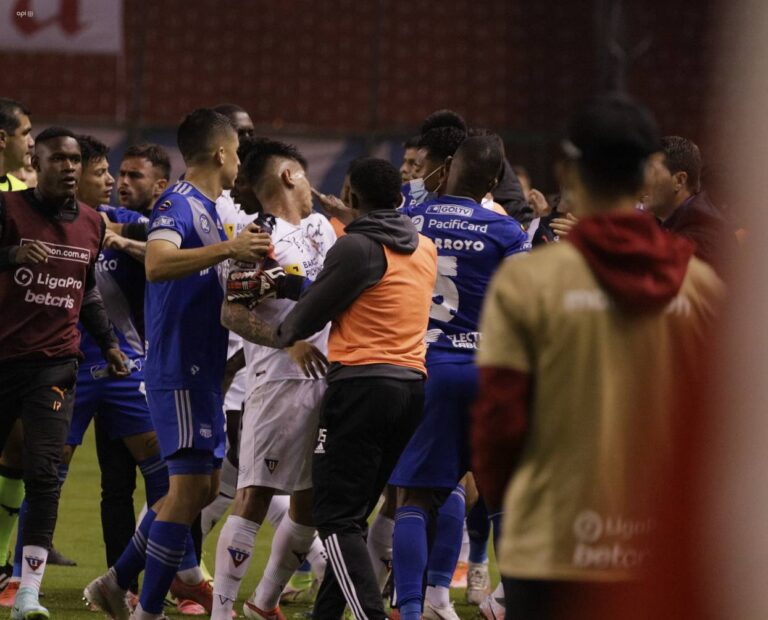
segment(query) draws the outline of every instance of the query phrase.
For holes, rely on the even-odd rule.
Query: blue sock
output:
[[[184,555],[190,531],[190,525],[155,520],[151,527],[147,545],[146,566],[143,585],[140,596],[140,603],[143,611],[153,614],[160,614],[163,610],[163,602]]]
[[[146,553],[147,541],[152,524],[156,517],[156,513],[149,508],[126,548],[113,566],[116,574],[117,581],[121,588],[128,589],[133,581],[140,573],[144,568],[146,561]]]
[[[401,620],[419,620],[421,615],[423,582],[428,559],[427,538],[427,526],[428,516],[422,509],[412,506],[404,506],[396,510],[393,540],[393,565],[396,593]]]
[[[197,558],[194,541],[190,531],[186,541],[185,552],[178,569],[179,571],[197,567],[199,563]]]
[[[296,572],[311,572],[311,567],[310,563],[306,560],[300,565]]]
[[[465,491],[463,485],[458,485],[438,511],[436,531],[433,545],[429,555],[427,571],[427,584],[433,586],[441,586],[449,588],[461,549],[466,502],[465,497]]]
[[[497,555],[499,552],[499,546],[501,538],[501,527],[503,512],[499,512],[490,516],[490,521],[493,526],[493,538],[494,550]]]
[[[169,485],[169,477],[167,465],[160,455],[157,455],[138,462],[145,484],[146,497],[148,506],[153,506],[157,501],[168,493]]]
[[[22,573],[23,541],[23,533],[27,504],[25,497],[20,507],[19,516],[17,526],[17,537],[14,552],[13,571],[12,576],[20,578]]]
[[[469,562],[478,564],[487,562],[488,558],[488,543],[491,531],[491,525],[486,507],[481,497],[467,516],[467,527],[470,544],[469,553]]]

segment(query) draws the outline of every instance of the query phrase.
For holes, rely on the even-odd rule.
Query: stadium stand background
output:
[[[249,110],[261,134],[289,136],[309,157],[313,180],[324,191],[337,191],[348,160],[367,151],[398,159],[401,140],[415,133],[424,115],[446,106],[460,112],[475,126],[493,128],[505,137],[510,160],[528,166],[538,186],[554,190],[551,165],[560,127],[574,106],[594,91],[618,82],[654,109],[663,131],[686,135],[705,146],[715,104],[706,95],[712,92],[716,45],[720,36],[713,0],[653,2],[586,0],[524,2],[520,0],[445,0],[439,3],[417,3],[394,0],[312,0],[223,2],[216,0],[124,0],[124,52],[121,56],[3,52],[0,56],[2,94],[25,101],[32,109],[36,132],[52,121],[93,133],[113,146],[113,166],[127,141],[150,140],[173,146],[175,123],[193,107],[235,102]],[[614,53],[616,45],[639,55],[622,69]],[[174,173],[180,172],[180,158],[175,157]]]

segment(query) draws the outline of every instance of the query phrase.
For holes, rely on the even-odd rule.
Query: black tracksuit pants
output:
[[[370,377],[360,377],[330,382],[323,401],[313,464],[314,521],[329,558],[329,566],[315,602],[313,616],[316,620],[338,620],[348,604],[357,619],[382,620],[387,618],[366,547],[367,519],[373,510],[399,457],[420,421],[423,412],[424,382]]]
[[[23,531],[23,545],[34,545],[49,549],[56,524],[60,491],[58,468],[71,420],[78,366],[78,362],[72,358],[67,359],[11,361],[0,363],[0,452],[4,446],[17,418],[21,418],[24,433],[23,456],[23,475],[27,505],[27,509]]]

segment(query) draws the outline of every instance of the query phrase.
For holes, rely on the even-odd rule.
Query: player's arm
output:
[[[117,377],[126,376],[130,373],[125,365],[125,355],[120,351],[119,344],[111,325],[99,291],[96,285],[94,269],[94,264],[91,264],[86,275],[85,289],[79,319],[85,329],[97,344],[109,366],[110,374]]]
[[[351,234],[340,238],[331,248],[326,256],[323,268],[314,283],[306,289],[296,304],[276,331],[275,339],[277,348],[287,347],[300,340],[304,340],[324,328],[326,324],[344,311],[367,288],[377,283],[385,273],[387,265],[383,249],[380,244],[359,234]]]
[[[241,304],[225,301],[222,306],[221,317],[222,325],[248,341],[259,345],[277,348],[275,341],[275,328],[259,318],[256,313]]]
[[[179,279],[213,266],[226,259],[233,259],[245,262],[254,262],[266,256],[270,246],[270,234],[259,232],[258,226],[251,224],[236,237],[232,239],[200,248],[181,249],[182,236],[172,229],[164,228],[153,229],[150,233],[146,247],[145,266],[147,280],[151,282]]]
[[[136,260],[143,263],[145,261],[146,247],[146,242],[138,241],[123,237],[113,232],[108,228],[105,233],[104,243],[104,247],[122,252],[127,254]]]

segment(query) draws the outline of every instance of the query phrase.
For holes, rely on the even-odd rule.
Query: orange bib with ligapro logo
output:
[[[330,361],[348,365],[388,364],[410,368],[426,374],[425,363],[426,348],[424,343],[436,274],[436,248],[430,240],[419,234],[419,245],[412,254],[400,254],[383,246],[387,262],[387,269],[379,282],[367,289],[339,316],[333,322],[328,345]]]

